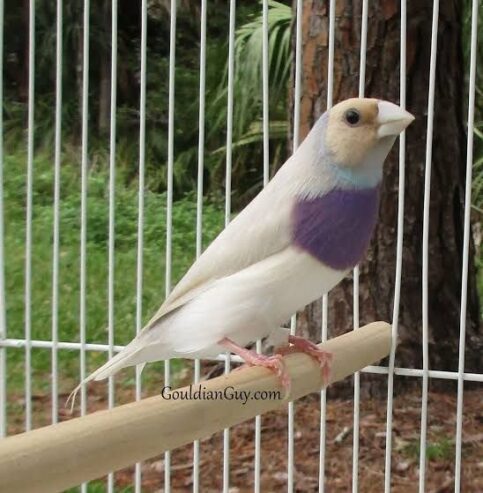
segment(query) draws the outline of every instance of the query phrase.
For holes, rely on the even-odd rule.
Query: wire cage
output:
[[[0,122],[0,363],[0,438],[65,419],[63,397],[75,379],[64,377],[74,367],[80,380],[107,355],[111,357],[124,346],[116,339],[116,311],[124,303],[131,312],[131,337],[141,330],[147,313],[146,292],[156,277],[155,290],[163,285],[167,296],[171,290],[177,259],[173,257],[174,244],[191,244],[196,258],[207,244],[204,228],[206,161],[205,145],[206,137],[207,34],[210,23],[207,0],[201,0],[197,6],[200,19],[197,170],[192,213],[194,234],[186,234],[180,239],[176,229],[175,176],[177,123],[175,102],[176,84],[177,24],[178,1],[160,2],[162,15],[170,15],[170,29],[164,41],[168,60],[166,106],[167,131],[165,176],[157,200],[147,187],[150,181],[158,178],[160,172],[147,164],[147,105],[156,103],[147,99],[148,67],[154,54],[147,49],[148,10],[154,6],[145,0],[140,3],[139,76],[137,167],[137,195],[118,197],[119,115],[117,111],[119,82],[118,25],[121,14],[117,0],[110,1],[110,85],[108,131],[104,142],[106,169],[101,187],[106,208],[105,239],[101,262],[106,286],[92,286],[90,266],[90,222],[97,212],[89,209],[92,188],[91,171],[96,161],[90,153],[89,97],[92,81],[89,59],[97,32],[90,32],[92,4],[83,0],[82,21],[78,30],[82,56],[78,59],[80,129],[78,195],[70,216],[63,215],[63,169],[66,150],[64,141],[63,62],[65,43],[69,41],[65,18],[68,2],[57,1],[55,11],[55,68],[53,144],[47,166],[38,165],[36,138],[40,124],[36,117],[36,56],[43,47],[35,20],[44,4],[29,0],[26,165],[22,239],[6,243],[7,230],[15,227],[5,175],[11,175],[11,151],[3,141],[11,111],[4,111]],[[465,373],[465,343],[470,227],[477,58],[478,0],[471,2],[469,74],[468,79],[466,175],[458,371],[430,370],[428,350],[428,270],[430,222],[430,197],[439,1],[434,0],[432,26],[427,115],[422,254],[422,368],[395,368],[396,345],[391,348],[388,366],[367,366],[362,372],[386,375],[388,400],[378,403],[385,406],[386,422],[380,438],[380,481],[373,491],[428,491],[428,407],[430,378],[457,381],[457,391],[454,436],[450,443],[453,473],[445,490],[464,491],[462,483],[465,402],[463,398],[465,382],[483,383],[483,373]],[[234,430],[224,429],[219,445],[221,466],[218,483],[205,484],[201,478],[203,442],[194,441],[189,465],[176,463],[168,450],[154,466],[158,480],[151,490],[145,481],[146,470],[141,463],[120,476],[110,472],[105,481],[81,484],[80,491],[154,491],[162,485],[165,491],[243,491],[233,487],[233,478],[240,473],[256,492],[271,490],[263,480],[264,461],[262,446],[264,433],[263,416],[257,416],[252,424],[250,474],[233,470]],[[298,441],[305,432],[297,430],[297,402],[288,402],[284,425],[286,438],[285,471],[277,471],[276,487],[293,491],[335,491],[336,483],[328,483],[328,403],[325,389],[320,392],[318,449],[311,457],[319,472],[311,483],[298,481]],[[420,419],[413,422],[416,452],[417,476],[398,486],[394,481],[394,376],[414,377],[421,380]],[[225,190],[219,221],[227,225],[232,216],[232,179],[235,113],[236,14],[242,3],[230,0],[227,7],[228,33],[226,112],[226,142],[223,149]],[[262,0],[258,9],[261,16],[261,138],[262,158],[259,175],[264,186],[269,182],[271,123],[269,111],[269,12],[273,2]],[[350,475],[337,491],[370,491],[359,482],[367,467],[361,468],[361,428],[367,425],[361,414],[360,373],[356,372],[353,379],[352,424],[339,432],[332,443],[340,443],[352,434]],[[89,397],[89,388],[83,385],[80,392],[80,415],[85,415],[103,406],[111,409],[127,398],[143,398],[143,377],[138,368],[129,380],[110,378],[106,388]],[[116,238],[119,201],[135,201],[136,226],[133,232],[135,257],[131,274],[132,288],[125,296],[116,294],[124,266],[118,259],[119,242]],[[303,63],[303,0],[297,0],[293,6],[293,150],[299,145]],[[396,266],[392,326],[393,341],[397,339],[402,276],[406,141],[404,132],[399,138],[399,174]],[[337,0],[326,0],[329,17],[328,45],[327,108],[333,103],[335,37]],[[400,0],[400,106],[406,108],[407,10],[406,0]],[[146,210],[160,207],[156,214],[164,223],[165,247],[163,259],[159,249],[152,254],[153,243],[146,244]],[[359,96],[364,97],[368,25],[371,6],[369,0],[363,0],[361,14]],[[62,316],[64,291],[69,289],[61,273],[68,268],[78,272],[78,299],[73,317]],[[48,257],[38,249],[40,204],[48,200],[52,210]],[[96,290],[106,291],[104,315],[107,329],[93,337],[88,328],[103,321],[89,322],[89,304],[95,304]],[[5,36],[4,3],[0,8],[0,52],[2,56],[0,94],[4,107],[7,95],[4,90]],[[184,370],[174,361],[164,363],[164,386],[177,385]],[[77,242],[65,247],[62,241],[66,217],[78,225]],[[359,268],[353,272],[354,294],[354,329],[359,327]],[[24,262],[18,273],[10,267],[12,247],[25,249]],[[53,187],[40,196],[34,185],[47,172],[52,174]],[[21,283],[23,291],[21,317],[8,305]],[[322,300],[322,341],[328,340],[327,299]],[[44,273],[50,274],[48,299],[41,299],[35,290],[44,282]],[[190,471],[190,481],[182,488],[173,479],[182,468]],[[201,383],[203,366],[197,359],[193,367],[193,384]],[[63,263],[66,248],[75,249],[76,266]],[[46,305],[48,316],[38,322],[37,303]],[[220,357],[228,374],[236,357]],[[36,330],[39,323],[48,324],[50,337]],[[47,270],[35,271],[41,263],[48,264]],[[293,317],[291,331],[297,327]]]

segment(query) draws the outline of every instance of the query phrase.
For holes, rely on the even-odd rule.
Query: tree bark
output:
[[[442,370],[457,370],[460,308],[466,139],[463,109],[465,105],[463,54],[461,43],[463,1],[449,0],[440,4],[431,187],[429,243],[429,346],[430,368]],[[407,32],[407,108],[417,118],[407,131],[403,270],[396,365],[418,368],[422,365],[421,329],[422,323],[422,230],[426,135],[431,35],[432,0],[408,1]],[[360,266],[360,325],[376,320],[391,321],[395,280],[398,180],[398,147],[397,143],[386,161],[379,220],[369,251]],[[398,0],[381,0],[370,3],[368,25],[366,77],[365,96],[399,102],[399,80],[400,14]],[[329,24],[329,2],[325,0],[305,0],[303,7],[303,86],[301,106],[301,137],[305,136],[315,121],[326,110]],[[334,103],[358,95],[362,0],[337,0],[336,6],[334,92]],[[481,356],[483,340],[480,324],[474,260],[474,247],[471,241],[468,289],[466,371],[475,371]],[[352,329],[353,285],[351,275],[329,294],[329,331],[331,336]],[[316,302],[299,315],[298,329],[315,339],[320,339],[320,302]]]

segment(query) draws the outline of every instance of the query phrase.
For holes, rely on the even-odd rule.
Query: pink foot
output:
[[[322,377],[325,384],[329,382],[331,364],[333,357],[332,353],[322,350],[314,343],[302,337],[298,336],[290,335],[288,341],[290,345],[279,348],[275,351],[279,354],[284,355],[299,352],[303,352],[315,359],[319,363],[322,373]]]
[[[240,346],[228,338],[224,338],[217,344],[219,344],[242,358],[247,366],[260,366],[268,369],[276,374],[287,395],[290,394],[291,380],[284,363],[282,355],[278,354],[271,356],[260,354]]]

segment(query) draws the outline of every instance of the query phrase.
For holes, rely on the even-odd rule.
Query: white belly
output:
[[[348,273],[334,270],[325,266],[308,254],[291,247],[283,251],[228,277],[218,280],[213,286],[173,314],[151,332],[158,332],[161,339],[168,341],[174,356],[191,357],[212,357],[224,350],[216,343],[224,337],[228,337],[240,345],[245,345],[260,338],[268,336],[271,331],[289,319],[292,314],[318,298],[338,283]]]

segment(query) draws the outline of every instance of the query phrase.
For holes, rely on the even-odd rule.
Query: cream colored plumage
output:
[[[120,353],[84,381],[104,379],[124,367],[174,357],[212,357],[225,349],[217,343],[227,337],[241,346],[271,334],[280,338],[280,325],[296,311],[328,291],[344,277],[349,269],[332,268],[295,244],[293,236],[293,211],[295,202],[324,196],[336,189],[354,189],[377,186],[382,177],[382,164],[396,137],[412,121],[412,116],[395,105],[373,99],[353,99],[342,102],[320,118],[294,155],[285,163],[263,191],[242,211],[200,256],[138,336]],[[356,111],[360,117],[360,125],[350,125],[345,119],[348,111]]]

